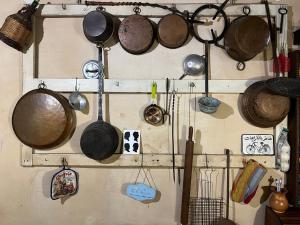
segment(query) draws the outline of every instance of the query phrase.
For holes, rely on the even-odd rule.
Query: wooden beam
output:
[[[46,5],[41,5],[39,9],[41,17],[82,17],[91,11],[95,10],[98,6],[75,5],[71,4],[44,4]],[[266,16],[266,13],[264,4],[237,4],[239,5],[228,6],[225,10],[227,15],[234,16],[238,16],[244,13],[242,10],[245,5],[251,8],[251,15]],[[120,17],[128,16],[133,14],[133,6],[104,6],[105,9],[112,14],[116,15]],[[142,7],[142,14],[146,16],[155,17],[161,17],[171,12],[158,8],[148,7]],[[187,10],[192,13],[199,7],[204,4],[194,3],[196,4],[176,3],[176,8],[181,11]],[[277,11],[280,5],[270,5],[270,12],[272,16],[276,16],[278,12]],[[208,12],[202,16],[211,16],[216,12],[214,11]],[[170,7],[175,6],[170,4],[164,4]]]
[[[165,93],[166,85],[164,80],[127,80],[105,79],[104,84],[104,92],[109,93],[151,93],[151,84],[155,81],[157,84],[157,93]],[[55,91],[62,92],[73,92],[75,84],[75,79],[25,79],[23,87],[26,92],[37,88],[40,82],[42,81],[46,84],[47,88]],[[243,93],[247,87],[258,81],[256,80],[210,80],[209,83],[210,89],[210,93]],[[205,93],[205,84],[204,80],[170,80],[170,93],[173,87],[173,81],[175,84],[175,88],[176,92],[181,93],[189,93],[190,89],[190,83],[194,83],[195,87],[193,89],[194,93]],[[78,79],[77,81],[81,92],[98,92],[98,79]]]
[[[133,168],[142,166],[146,167],[161,168],[172,168],[172,154],[154,154],[134,155],[130,155],[116,154],[108,159],[102,161],[98,161],[90,159],[83,154],[61,154],[53,153],[55,154],[47,153],[34,153],[33,156],[33,161],[32,166],[40,166],[57,167],[62,165],[62,158],[66,158],[69,166],[76,167],[105,167],[109,168],[116,167],[126,167]],[[206,155],[194,155],[194,167],[224,168],[226,167],[226,155],[221,155],[210,154]],[[243,166],[242,162],[244,158],[247,160],[252,159],[256,160],[267,168],[275,168],[275,160],[274,156],[253,156],[235,155],[231,155],[231,168],[242,168]],[[175,155],[175,164],[177,168],[183,168],[184,160],[184,155]]]

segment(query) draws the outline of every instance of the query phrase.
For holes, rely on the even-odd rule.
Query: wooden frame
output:
[[[100,162],[90,159],[81,154],[65,154],[35,153],[33,149],[26,146],[22,146],[21,163],[22,166],[57,166],[61,165],[61,159],[65,156],[70,166],[91,167],[137,167],[144,166],[149,167],[168,168],[172,166],[172,156],[164,154],[125,155],[116,154],[111,158],[109,163],[105,160]],[[74,79],[42,79],[35,78],[35,51],[36,47],[34,40],[32,45],[26,54],[23,54],[23,94],[37,87],[39,82],[43,81],[49,89],[61,92],[71,92],[74,88]],[[104,84],[104,93],[150,93],[150,85],[153,81],[157,83],[159,93],[165,92],[165,80],[121,80],[105,79]],[[74,5],[59,5],[48,4],[39,6],[39,13],[41,17],[81,17],[96,8],[96,6]],[[243,93],[246,88],[256,81],[254,80],[210,80],[210,92],[215,93]],[[222,155],[195,155],[194,167],[226,167],[226,156]],[[97,80],[92,80],[78,79],[80,86],[82,92],[97,92]],[[114,7],[116,6],[104,6],[113,14],[123,17],[126,11],[128,15],[132,14],[132,7],[126,6]],[[275,168],[275,156],[251,156],[256,160],[268,168]],[[188,93],[190,84],[194,80],[175,80],[175,87],[179,93]],[[145,7],[142,14],[154,17],[160,17],[166,14],[165,10],[149,7]],[[265,6],[262,4],[246,4],[251,10],[251,15],[265,16]],[[242,167],[242,158],[246,159],[251,158],[241,155],[233,155],[231,159],[231,167],[237,168]],[[226,11],[229,16],[236,16],[241,14],[242,8],[245,4],[227,7]],[[270,5],[270,10],[272,17],[275,17],[277,26],[279,26],[280,20],[280,16],[277,12],[282,5]],[[179,10],[187,10],[192,11],[201,4],[175,4]],[[287,20],[284,20],[283,35],[278,35],[279,43],[287,40]],[[282,127],[287,127],[287,121],[285,120],[274,129],[274,139],[276,141]],[[197,81],[194,92],[204,93],[204,81]],[[176,155],[176,167],[183,167],[184,155]]]

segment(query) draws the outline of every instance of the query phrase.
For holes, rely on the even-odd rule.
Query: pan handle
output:
[[[191,125],[189,128],[188,140],[191,141],[192,141],[193,133],[193,128]]]
[[[102,47],[98,45],[97,44],[98,52],[98,61],[99,67],[98,84],[98,117],[98,121],[103,121],[103,115],[102,100],[103,88],[103,84],[104,76],[103,71],[100,71],[101,68],[103,68],[102,57]]]
[[[208,54],[209,49],[209,45],[207,41],[205,43],[205,94],[207,98],[208,96],[208,81],[209,77],[208,77],[209,70],[208,66],[209,68],[209,52]]]

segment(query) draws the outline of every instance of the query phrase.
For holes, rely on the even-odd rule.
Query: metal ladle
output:
[[[85,109],[87,105],[87,98],[79,92],[79,90],[77,82],[77,77],[76,80],[75,91],[71,93],[68,99],[70,105],[73,109],[81,111]]]
[[[217,109],[221,102],[218,99],[211,97],[208,96],[208,49],[209,47],[208,42],[205,42],[205,95],[206,95],[205,97],[201,97],[198,102],[200,109],[200,111],[205,112],[203,113],[211,114],[217,111]]]
[[[204,72],[205,66],[205,58],[202,56],[195,54],[191,54],[187,56],[186,56],[183,62],[183,66],[184,74],[178,79],[180,80],[184,78],[184,77],[188,75],[193,76],[198,76]]]

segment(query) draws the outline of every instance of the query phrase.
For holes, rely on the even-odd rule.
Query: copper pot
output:
[[[254,83],[248,87],[242,96],[241,103],[241,111],[244,116],[248,122],[256,126],[265,128],[268,127],[273,127],[280,123],[287,115],[289,111],[290,107],[290,98],[275,94],[268,89],[264,81],[260,81]]]
[[[157,35],[159,43],[168,48],[172,49],[181,47],[186,41],[188,37],[189,33],[189,29],[188,24],[185,19],[181,16],[177,14],[168,14],[161,19],[158,24]]]
[[[46,149],[53,148],[60,145],[70,138],[75,129],[76,121],[76,116],[73,109],[70,106],[67,99],[63,96],[51,90],[43,88],[39,88],[31,91],[22,96],[15,106],[12,117],[12,124],[14,132],[20,141],[26,145],[36,149]]]
[[[146,17],[138,14],[134,14],[136,15],[131,15],[125,18],[121,23],[118,32],[118,34],[121,46],[128,52],[132,54],[142,54],[149,50],[154,42],[155,32],[155,23],[151,21]]]
[[[257,16],[242,16],[235,19],[230,25],[224,36],[224,41],[225,49],[230,57],[240,62],[243,62],[251,59],[264,50],[268,44],[270,40],[270,34],[269,30],[268,25],[263,19]]]
[[[104,47],[110,47],[117,43],[118,41],[118,29],[120,24],[120,20],[115,16],[107,12],[100,8],[97,8],[97,10],[89,12],[84,18],[83,23],[83,30],[85,35],[88,40],[94,43]]]
[[[280,192],[276,192],[275,189],[275,187],[271,187],[272,193],[272,194],[269,201],[269,206],[277,213],[284,213],[288,208],[288,201],[286,197],[287,191],[287,189],[283,188]]]

